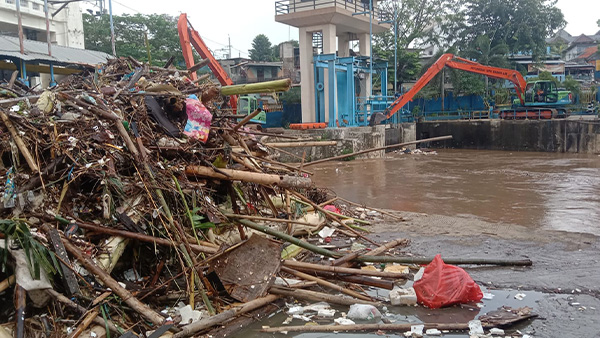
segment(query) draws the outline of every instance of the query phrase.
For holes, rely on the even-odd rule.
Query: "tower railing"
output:
[[[354,14],[361,14],[367,16],[369,15],[369,3],[358,0],[281,0],[275,2],[275,9],[276,15],[282,15],[318,9],[334,7],[342,8],[351,12]],[[383,20],[382,14],[379,9],[375,8],[373,10],[373,17],[378,20]]]

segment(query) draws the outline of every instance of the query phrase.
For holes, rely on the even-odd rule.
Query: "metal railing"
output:
[[[281,0],[275,2],[275,9],[276,15],[281,15],[325,8],[334,7],[342,8],[353,13],[358,13],[365,16],[369,16],[369,4],[362,2],[359,0]],[[373,8],[373,20],[383,21],[382,12],[377,8]]]

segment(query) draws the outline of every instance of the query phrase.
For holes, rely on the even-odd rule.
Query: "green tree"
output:
[[[301,101],[301,96],[300,87],[292,87],[291,89],[287,91],[282,93],[279,99],[282,103],[287,104],[291,104],[300,103]]]
[[[403,49],[410,47],[418,48],[428,44],[443,45],[445,41],[446,24],[453,20],[455,8],[459,7],[459,0],[386,0],[378,2],[378,7],[383,16],[392,21],[390,31],[384,33],[377,36],[375,40],[388,47],[393,46],[394,36],[394,26],[393,21],[396,20],[398,45]]]
[[[461,20],[454,21],[460,23],[456,28],[457,45],[461,49],[466,49],[475,43],[480,36],[487,35],[490,40],[490,49],[505,43],[510,53],[526,52],[532,54],[535,60],[544,56],[546,48],[545,38],[549,36],[558,29],[564,27],[565,21],[561,10],[555,6],[557,0],[464,0],[459,13]]]
[[[127,14],[122,16],[113,16],[115,28],[115,45],[117,56],[130,56],[138,60],[147,62],[149,49],[153,65],[163,65],[171,56],[175,56],[175,65],[184,66],[180,43],[177,28],[177,18],[168,15],[160,14],[145,15],[137,14],[132,16]],[[112,54],[109,19],[109,15],[95,16],[83,13],[84,37],[85,49],[101,51]],[[147,35],[148,41],[147,49],[145,40]]]
[[[263,34],[259,34],[254,38],[252,43],[252,47],[249,51],[250,58],[255,61],[273,61],[274,57],[273,56],[273,50],[270,42],[267,36]]]
[[[567,90],[572,92],[574,96],[582,94],[581,93],[581,84],[570,75],[568,75],[565,79],[565,80],[562,84],[565,88]]]
[[[394,46],[397,45],[397,87],[399,91],[403,83],[417,78],[421,71],[421,67],[418,49],[429,45],[444,45],[446,40],[444,36],[446,23],[452,20],[454,10],[457,6],[458,0],[385,0],[378,3],[378,7],[384,17],[391,21],[390,30],[375,36],[373,51],[375,56],[387,60],[390,64],[388,78],[392,83],[394,78],[393,68],[394,54]]]

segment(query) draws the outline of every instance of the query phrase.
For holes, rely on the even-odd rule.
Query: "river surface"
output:
[[[465,150],[450,150],[440,149],[436,155],[388,153],[385,159],[358,160],[325,164],[309,169],[315,172],[313,179],[318,186],[331,188],[341,197],[373,207],[442,215],[475,217],[483,220],[574,232],[588,233],[600,235],[600,157],[596,155]]]

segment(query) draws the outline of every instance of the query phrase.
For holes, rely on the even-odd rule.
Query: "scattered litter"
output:
[[[354,325],[355,323],[355,322],[351,320],[346,318],[340,317],[335,319],[334,322],[337,325]]]
[[[479,320],[472,320],[468,322],[469,332],[469,334],[472,338],[472,336],[476,336],[476,337],[484,334],[484,332],[481,321]]]
[[[413,286],[418,298],[419,303],[431,308],[438,308],[455,304],[473,302],[477,302],[481,300],[483,296],[480,288],[473,280],[466,271],[459,267],[444,263],[439,253],[425,269],[423,276],[420,280],[416,281]]]
[[[380,312],[377,308],[372,305],[362,304],[355,304],[351,305],[346,318],[357,320],[372,320],[378,318],[382,316]]]
[[[390,301],[392,305],[406,305],[410,306],[417,305],[417,296],[413,287],[407,288],[396,288],[390,291],[389,295]]]
[[[485,293],[484,291],[482,299],[488,300],[492,300],[495,296],[494,294],[490,293]]]
[[[427,329],[425,332],[426,335],[429,336],[438,336],[442,335],[442,332],[440,330],[433,328],[435,329]]]
[[[514,298],[518,300],[523,300],[526,296],[527,295],[523,293],[519,293],[515,295]]]
[[[504,336],[505,333],[503,329],[495,328],[491,328],[489,331],[491,335],[500,336]]]

